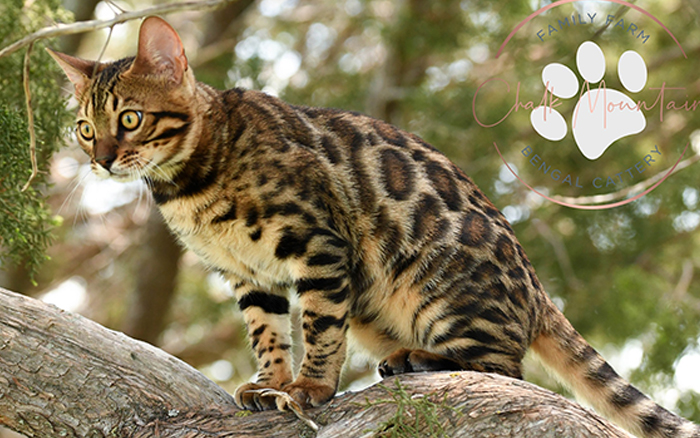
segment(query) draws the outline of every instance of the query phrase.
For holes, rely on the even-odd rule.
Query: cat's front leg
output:
[[[279,389],[292,381],[291,328],[287,290],[282,288],[275,288],[271,290],[265,290],[245,281],[239,281],[234,286],[239,306],[243,313],[252,349],[257,361],[257,379],[255,383],[246,383],[235,390],[234,399],[240,407],[251,410],[268,410],[277,408],[275,397],[261,395],[256,390],[268,388]]]
[[[304,258],[303,276],[295,283],[301,309],[303,337],[305,353],[298,376],[294,382],[283,387],[284,391],[294,398],[303,408],[318,406],[330,400],[336,393],[341,371],[346,355],[346,336],[348,325],[350,302],[350,278],[348,274],[348,261],[342,241],[329,235],[322,235],[310,242],[308,251]],[[278,400],[278,408],[283,409],[284,400]]]

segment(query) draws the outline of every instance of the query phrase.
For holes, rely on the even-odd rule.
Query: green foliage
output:
[[[395,406],[396,410],[390,418],[380,424],[373,432],[373,436],[384,438],[419,438],[424,437],[435,438],[442,437],[449,438],[440,421],[441,411],[448,410],[461,416],[461,411],[449,405],[446,400],[447,393],[440,404],[429,400],[434,394],[411,396],[396,378],[395,382],[396,388],[390,388],[383,385],[377,385],[389,394],[390,398],[370,401],[366,399],[365,407],[374,407],[384,405]]]
[[[0,181],[0,244],[5,252],[1,255],[3,263],[9,260],[17,263],[26,260],[31,265],[39,265],[44,249],[49,245],[49,214],[35,190],[30,187],[25,193],[19,190],[27,179],[31,171],[27,166],[29,155],[28,147],[21,147],[29,143],[26,122],[23,118],[4,107],[0,107],[0,127],[2,151],[0,153],[0,167],[3,171]]]
[[[61,144],[66,125],[71,118],[65,108],[65,100],[58,92],[62,77],[58,67],[44,50],[46,43],[40,41],[34,47],[31,58],[30,70],[32,101],[37,139],[37,154],[40,172],[28,190],[21,192],[31,173],[31,167],[25,98],[22,83],[22,71],[25,52],[21,51],[0,59],[0,168],[2,172],[0,179],[0,265],[5,266],[9,263],[25,263],[32,274],[46,257],[45,252],[51,241],[50,229],[54,220],[42,197],[47,184],[46,171],[48,160]],[[39,0],[34,2],[12,1],[0,4],[0,41],[3,47],[29,33],[49,24],[54,20],[65,21],[68,17],[61,7],[61,2],[54,0]]]

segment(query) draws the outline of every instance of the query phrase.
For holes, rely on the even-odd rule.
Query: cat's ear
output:
[[[69,79],[74,84],[76,96],[82,93],[92,77],[96,69],[96,62],[82,59],[54,51],[47,48],[48,53],[52,56],[63,70]]]
[[[175,30],[164,20],[155,16],[149,16],[141,23],[137,55],[129,71],[130,74],[139,75],[166,75],[174,84],[180,84],[188,65],[181,40]]]

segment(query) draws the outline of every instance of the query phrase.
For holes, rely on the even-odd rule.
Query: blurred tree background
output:
[[[507,216],[547,290],[579,331],[626,377],[657,401],[700,423],[700,332],[700,201],[698,164],[683,169],[642,199],[614,209],[587,211],[559,206],[530,192],[511,175],[492,146],[495,140],[519,174],[549,195],[576,196],[594,193],[589,184],[594,177],[613,175],[630,167],[657,145],[664,156],[644,177],[662,172],[677,160],[686,143],[692,143],[684,159],[691,159],[700,149],[700,120],[696,111],[666,111],[663,123],[655,111],[649,113],[646,137],[620,139],[595,165],[572,152],[572,134],[549,149],[532,129],[526,129],[529,111],[514,112],[507,123],[487,130],[475,122],[472,104],[477,87],[493,76],[507,79],[512,89],[508,95],[485,87],[476,110],[481,120],[498,121],[513,104],[515,83],[521,81],[528,98],[538,103],[543,91],[539,73],[546,63],[559,62],[574,67],[577,44],[590,36],[606,50],[608,88],[620,88],[620,81],[613,73],[618,55],[631,46],[639,48],[648,66],[648,87],[684,86],[683,100],[700,100],[700,0],[636,1],[675,33],[689,57],[683,57],[671,39],[646,19],[645,30],[652,35],[642,46],[628,31],[613,26],[619,18],[642,24],[642,15],[608,2],[580,2],[564,5],[534,20],[513,36],[502,56],[494,56],[513,28],[527,16],[550,2],[543,0],[488,1],[484,0],[239,0],[216,12],[182,12],[165,17],[181,34],[190,63],[199,80],[220,88],[239,87],[259,89],[297,104],[357,110],[386,120],[423,137],[454,160]],[[143,185],[98,181],[90,176],[87,159],[66,130],[66,146],[52,157],[45,184],[36,184],[50,210],[41,210],[42,228],[52,225],[53,243],[31,284],[26,266],[27,256],[2,258],[1,286],[43,299],[154,344],[194,365],[230,391],[256,371],[245,341],[242,319],[229,288],[218,275],[204,270],[193,254],[182,252],[163,225]],[[113,28],[50,41],[49,46],[83,58],[97,59],[109,37],[104,59],[114,59],[135,53],[138,21]],[[28,142],[25,134],[20,55],[0,60],[0,124],[20,153]],[[67,18],[61,8],[72,11],[76,20],[112,17],[118,9],[142,9],[159,1],[36,1],[59,13],[33,23],[34,28]],[[53,102],[69,99],[70,84],[36,92],[35,106],[45,105],[54,118],[40,124],[46,159],[56,150],[58,130],[71,124]],[[520,151],[527,145],[567,173],[589,183],[585,191],[554,183],[526,161]],[[358,353],[349,360],[342,388],[356,388],[378,379],[372,365]],[[592,25],[559,27],[556,20],[596,10],[599,18]],[[559,388],[528,358],[526,379],[554,389]],[[43,77],[56,74],[36,49],[36,66],[47,73],[33,73],[35,87],[46,86]],[[540,45],[535,32],[553,23],[560,31]],[[0,208],[4,208],[18,188],[2,185]],[[4,47],[29,27],[6,35],[0,25],[0,40]],[[652,103],[659,92],[646,89],[637,97]],[[631,186],[640,180],[625,180],[603,194]],[[0,240],[6,254],[15,254],[10,242]],[[604,27],[606,15],[617,16],[611,25]],[[14,128],[4,129],[6,117]]]

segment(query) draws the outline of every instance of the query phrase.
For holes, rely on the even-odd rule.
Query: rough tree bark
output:
[[[511,436],[524,437],[630,437],[626,433],[591,412],[560,396],[528,383],[494,375],[468,372],[406,375],[390,379],[360,392],[341,395],[325,406],[307,412],[321,428],[317,433],[291,413],[270,412],[252,413],[236,409],[229,394],[186,364],[156,348],[39,301],[0,289],[0,424],[31,437],[135,437],[203,438],[208,437],[352,437],[397,436],[415,426],[416,436],[489,437]]]

